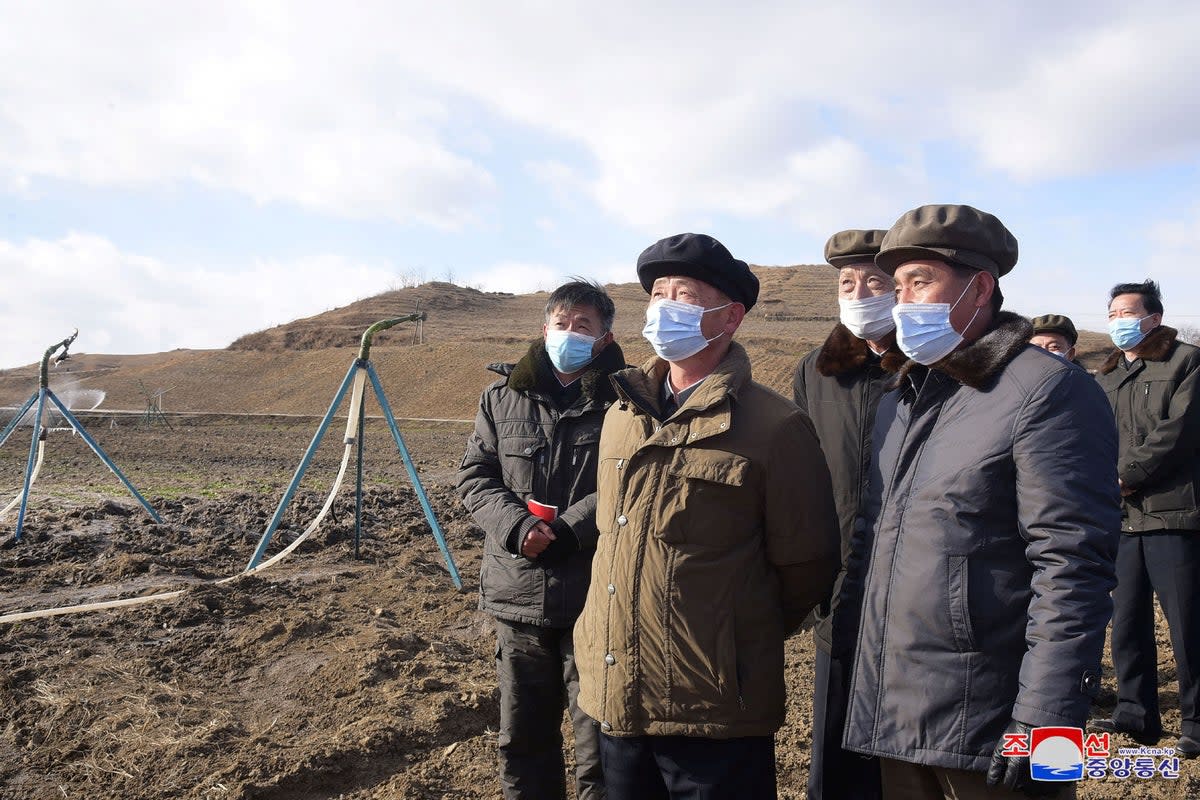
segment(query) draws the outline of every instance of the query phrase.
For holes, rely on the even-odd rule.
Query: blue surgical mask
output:
[[[546,331],[545,340],[546,351],[555,369],[562,373],[570,374],[579,371],[593,360],[593,349],[596,339],[573,331],[550,329]]]
[[[954,329],[950,321],[950,314],[962,299],[974,281],[972,278],[953,305],[946,303],[908,303],[895,305],[891,312],[896,325],[897,346],[910,358],[920,364],[928,366],[935,363],[953,352],[963,340],[963,334]],[[970,327],[979,313],[978,308],[964,330]]]
[[[730,306],[732,302],[714,308],[706,309],[701,306],[668,299],[662,299],[651,303],[647,310],[643,336],[648,340],[659,357],[670,362],[681,361],[698,353],[724,333],[719,334],[711,339],[706,339],[701,331],[701,322],[704,314]]]
[[[840,314],[840,321],[857,338],[867,340],[875,340],[893,330],[895,326],[891,309],[897,304],[894,293],[890,293],[858,299],[839,298]]]
[[[1151,315],[1139,319],[1127,318],[1116,318],[1109,321],[1108,328],[1111,338],[1115,346],[1123,351],[1127,351],[1141,343],[1147,334],[1141,330],[1141,322]]]

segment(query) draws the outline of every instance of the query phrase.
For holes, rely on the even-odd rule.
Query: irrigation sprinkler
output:
[[[376,371],[369,357],[372,339],[375,334],[404,322],[423,322],[426,318],[425,311],[380,321],[370,326],[363,334],[359,353],[339,387],[327,412],[320,423],[246,569],[247,573],[261,570],[287,555],[317,528],[329,510],[345,476],[351,451],[357,449],[356,472],[354,554],[357,558],[361,536],[364,420],[363,410],[366,384],[369,380],[431,529],[445,560],[453,583],[461,591],[462,583],[453,558],[400,432]],[[261,561],[281,520],[348,390],[351,396],[344,438],[344,452],[336,479],[319,513],[300,535],[283,550],[267,561]]]
[[[67,407],[49,387],[49,365],[51,357],[61,348],[62,352],[55,360],[56,365],[69,358],[69,347],[79,334],[76,328],[69,337],[48,347],[41,358],[39,388],[20,409],[0,436],[0,447],[4,444],[24,415],[36,402],[36,410],[32,421],[33,431],[23,486],[19,496],[20,507],[13,541],[20,541],[26,512],[29,492],[40,469],[44,454],[45,432],[42,422],[48,400],[61,413],[64,419],[102,461],[119,479],[155,522],[162,523],[161,518],[120,470]],[[16,503],[15,499],[0,512],[1,517]]]

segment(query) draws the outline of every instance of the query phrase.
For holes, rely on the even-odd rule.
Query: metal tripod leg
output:
[[[47,395],[72,427],[83,439],[108,468],[114,473],[127,489],[139,502],[156,522],[161,524],[162,520],[158,514],[126,477],[100,446],[90,435],[79,421],[57,397],[52,390],[46,390]]]
[[[409,475],[438,545],[442,552],[455,587],[461,591],[463,587],[458,571],[420,480],[399,430],[373,365],[368,360],[366,368],[377,398],[398,448],[405,467]]]

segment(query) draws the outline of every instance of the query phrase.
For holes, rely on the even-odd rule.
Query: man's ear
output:
[[[973,305],[977,308],[982,308],[991,304],[991,297],[993,296],[997,283],[996,278],[986,271],[980,271],[980,277],[976,282],[977,288]]]

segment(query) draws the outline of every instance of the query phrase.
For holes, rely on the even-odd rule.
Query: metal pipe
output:
[[[162,523],[162,519],[153,508],[138,491],[68,409],[56,396],[51,390],[45,389],[46,394],[63,415],[75,431],[80,435],[93,451],[118,478],[126,488],[141,504],[156,523]]]
[[[455,587],[462,592],[463,585],[454,561],[411,458],[404,442],[377,375],[371,363],[367,361],[366,368],[378,401],[382,409],[405,466],[439,547],[442,552]]]
[[[325,434],[337,409],[340,405],[360,364],[356,361],[352,364],[307,449],[268,527],[262,536],[255,552],[244,571],[253,570],[263,556],[275,531],[280,523],[283,515],[308,467],[316,450]]]
[[[369,353],[372,339],[375,333],[388,329],[400,323],[414,321],[422,321],[426,319],[426,312],[418,312],[404,316],[377,322],[370,326],[363,334],[358,357],[360,361],[365,362],[369,359]]]
[[[36,390],[29,398],[16,414],[0,435],[0,447],[4,444],[15,429],[24,415],[38,398],[39,393]]]
[[[359,558],[362,522],[363,474],[363,465],[365,434],[365,409],[360,408],[360,412],[358,420],[355,508],[354,548],[353,553],[355,559]],[[365,403],[365,397],[360,401]]]
[[[20,542],[25,515],[27,509],[28,497],[32,481],[32,474],[35,461],[36,446],[41,434],[41,424],[48,390],[43,384],[38,391],[37,409],[33,423],[33,432],[23,486],[17,523],[13,541]]]
[[[60,348],[64,348],[64,353],[60,360],[65,360],[67,353],[66,351],[76,338],[80,332],[75,328],[71,336],[59,342],[51,345],[45,352],[41,360],[40,371],[40,386],[43,390],[48,388],[48,362],[53,353]]]

